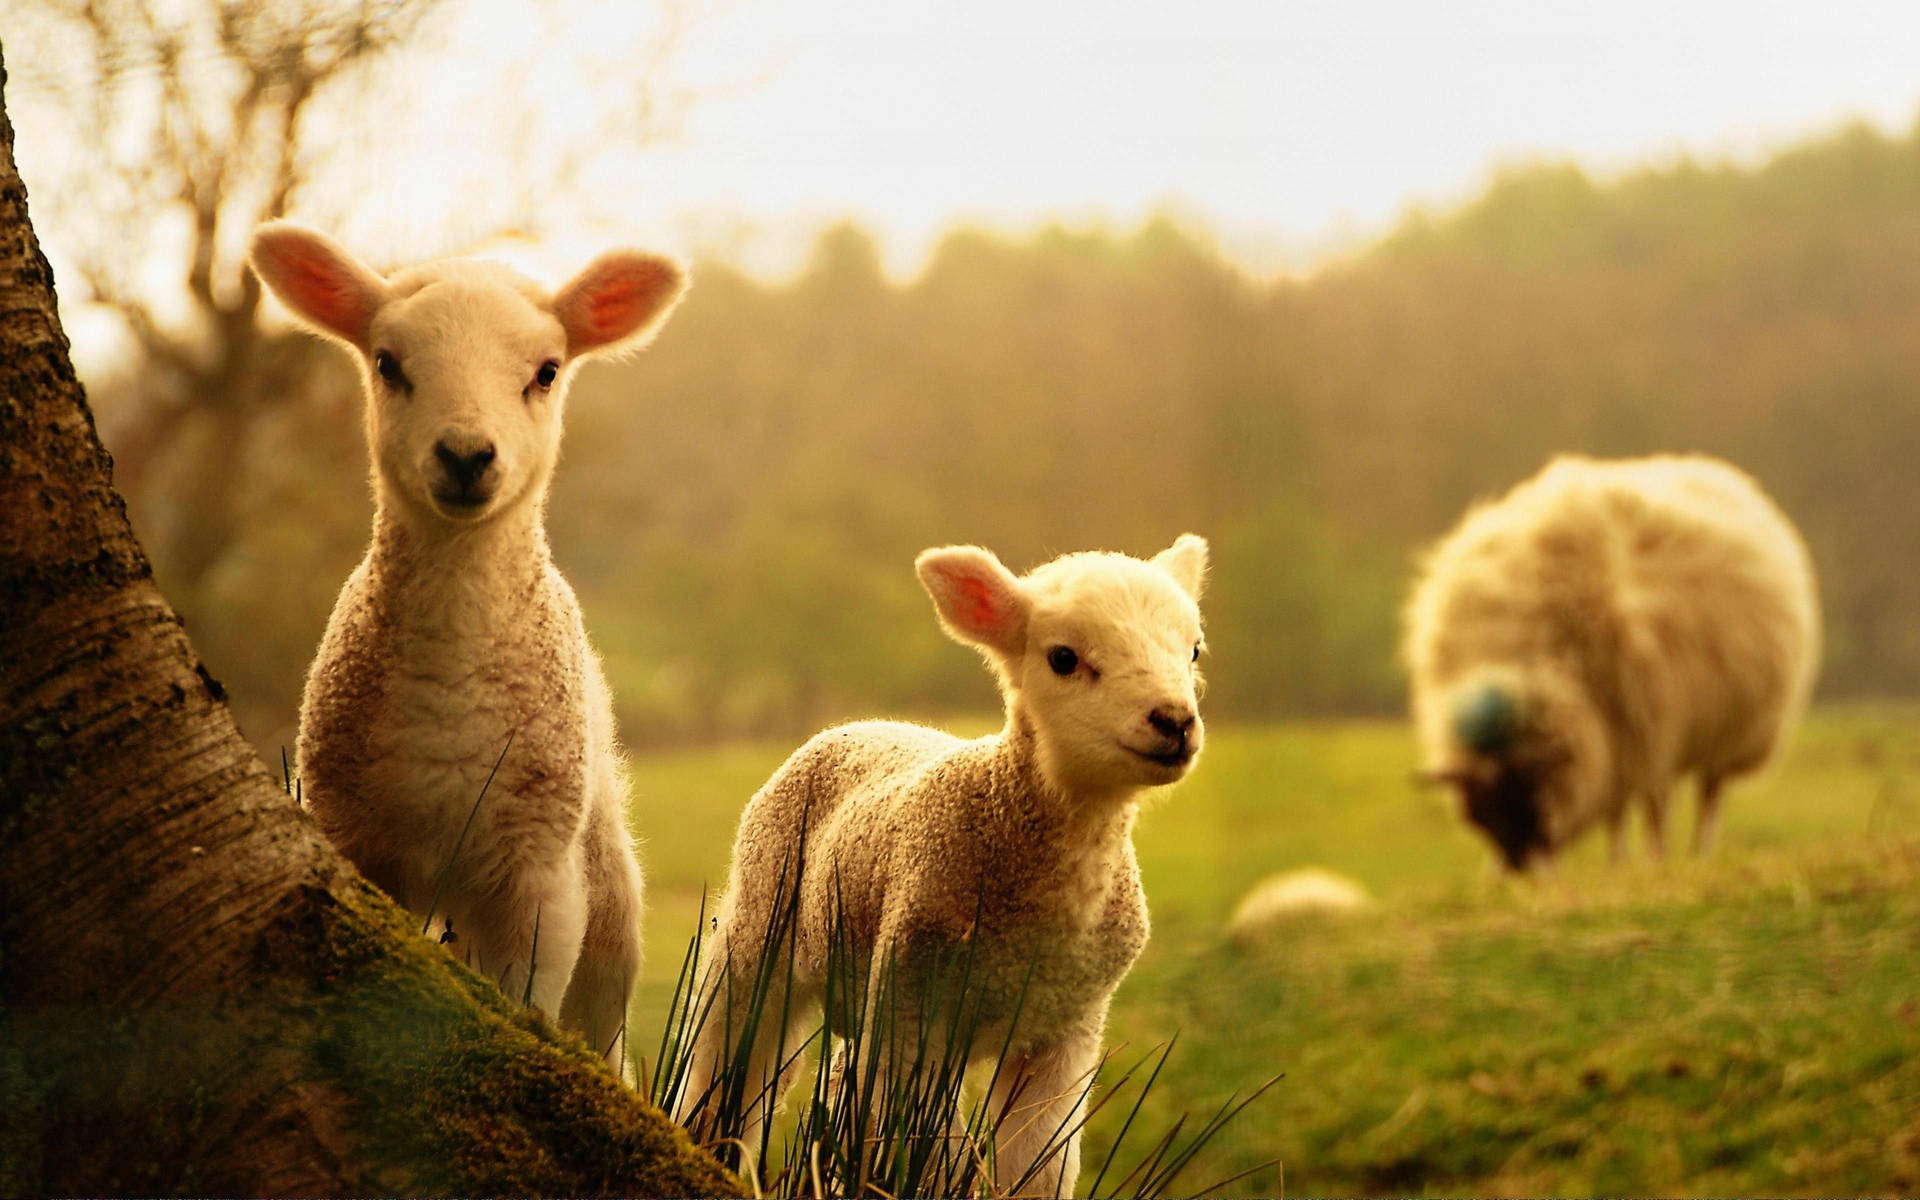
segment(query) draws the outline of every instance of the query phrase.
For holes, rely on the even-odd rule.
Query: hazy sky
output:
[[[1311,248],[1385,226],[1414,199],[1440,204],[1469,195],[1496,162],[1569,155],[1604,172],[1685,152],[1743,158],[1856,115],[1904,130],[1920,99],[1920,2],[1871,0],[1786,4],[1757,0],[1470,0],[1373,0],[1141,3],[1043,0],[747,0],[696,30],[683,61],[691,78],[758,80],[699,106],[645,198],[721,229],[739,211],[783,227],[847,213],[880,227],[896,265],[910,266],[940,228],[960,217],[1021,229],[1050,214],[1130,224],[1161,204],[1211,219],[1232,251],[1268,268]]]
[[[664,0],[694,14],[663,82],[699,97],[671,142],[637,157],[607,156],[588,177],[585,206],[539,192],[560,148],[592,144],[595,122],[631,113],[635,79],[656,79],[641,53],[661,0],[466,0],[421,56],[381,65],[322,140],[308,218],[330,226],[382,262],[459,249],[498,226],[500,181],[530,182],[541,214],[580,244],[534,251],[567,263],[611,237],[728,254],[767,274],[794,269],[822,224],[851,217],[874,229],[894,270],[911,273],[943,229],[965,220],[1020,234],[1051,218],[1129,228],[1160,207],[1206,223],[1230,254],[1258,272],[1299,267],[1385,228],[1412,203],[1442,206],[1468,198],[1500,163],[1570,157],[1603,175],[1684,154],[1745,160],[1858,116],[1904,131],[1920,106],[1920,0],[1594,0],[1165,0]],[[55,161],[63,152],[54,124],[20,118],[23,169]]]

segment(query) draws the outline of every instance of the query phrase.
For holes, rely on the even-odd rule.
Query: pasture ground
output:
[[[1611,871],[1598,832],[1544,878],[1516,883],[1495,875],[1487,849],[1438,797],[1410,786],[1415,751],[1400,723],[1336,722],[1214,729],[1195,777],[1149,802],[1135,836],[1154,922],[1153,944],[1116,996],[1108,1037],[1130,1058],[1177,1033],[1180,1038],[1140,1120],[1157,1135],[1184,1109],[1200,1117],[1278,1072],[1286,1077],[1231,1125],[1180,1181],[1193,1189],[1275,1157],[1282,1161],[1231,1186],[1231,1194],[1910,1194],[1920,1189],[1920,706],[1866,705],[1819,708],[1773,773],[1728,790],[1717,851],[1707,859],[1648,863],[1636,831],[1628,867]],[[675,969],[696,922],[702,887],[721,885],[740,807],[792,746],[740,745],[636,760],[634,823],[647,842],[649,967],[633,1014],[633,1052],[652,1058]],[[1248,939],[1229,936],[1225,921],[1240,898],[1267,873],[1311,864],[1357,878],[1379,901],[1362,913],[1295,917]],[[1094,1122],[1087,1157],[1097,1163],[1124,1113],[1114,1109]],[[1678,801],[1668,842],[1683,849],[1691,832],[1691,794]]]

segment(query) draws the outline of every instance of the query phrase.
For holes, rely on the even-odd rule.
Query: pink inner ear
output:
[[[636,323],[634,294],[630,291],[609,290],[589,296],[584,324],[589,336],[596,340],[609,340],[619,337]]]
[[[274,253],[279,268],[276,285],[290,305],[310,319],[355,340],[364,336],[370,316],[367,301],[357,281],[343,272],[340,264],[330,255],[319,249],[297,242],[275,248]]]
[[[622,262],[609,267],[583,289],[565,302],[561,317],[576,350],[586,350],[629,337],[659,310],[676,277],[667,265],[653,261]]]
[[[998,597],[981,579],[970,577],[961,577],[958,581],[968,607],[964,617],[970,626],[984,631],[996,629],[1003,619],[997,604]]]

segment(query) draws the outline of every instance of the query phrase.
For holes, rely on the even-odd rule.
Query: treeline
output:
[[[1169,221],[1124,237],[1052,230],[1023,242],[955,232],[911,285],[889,284],[867,237],[851,227],[826,233],[797,281],[766,286],[711,262],[654,348],[628,363],[595,368],[576,387],[552,517],[557,553],[582,593],[633,743],[804,729],[851,714],[989,707],[987,673],[940,635],[910,568],[919,548],[956,540],[990,545],[1018,570],[1060,551],[1100,546],[1147,554],[1189,529],[1212,538],[1210,716],[1240,719],[1399,708],[1403,686],[1393,658],[1397,613],[1415,554],[1473,500],[1516,482],[1555,452],[1711,451],[1749,468],[1802,526],[1821,572],[1828,629],[1826,694],[1920,692],[1920,246],[1920,133],[1892,139],[1861,126],[1795,149],[1754,170],[1681,164],[1601,184],[1569,165],[1516,169],[1459,211],[1415,215],[1366,253],[1302,281],[1254,282]],[[218,605],[192,618],[238,632],[218,648],[261,698],[250,724],[262,741],[284,736],[305,658],[365,526],[342,494],[309,494],[289,507],[269,504]],[[356,424],[335,419],[277,443],[286,454],[326,461],[325,488],[357,494]]]

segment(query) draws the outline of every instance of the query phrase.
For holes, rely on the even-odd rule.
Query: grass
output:
[[[1399,724],[1348,722],[1215,730],[1196,776],[1150,805],[1135,836],[1155,925],[1150,949],[1116,996],[1108,1037],[1134,1057],[1177,1032],[1180,1037],[1137,1121],[1159,1135],[1183,1110],[1205,1115],[1279,1071],[1287,1078],[1206,1146],[1182,1180],[1189,1186],[1281,1159],[1233,1186],[1236,1193],[1869,1194],[1920,1189],[1920,708],[1857,705],[1817,710],[1777,771],[1728,792],[1718,851],[1708,862],[1644,863],[1610,871],[1598,833],[1541,881],[1514,886],[1490,871],[1490,854],[1439,799],[1411,788],[1412,744]],[[679,951],[698,919],[703,885],[722,881],[739,808],[791,747],[753,744],[637,761],[635,823],[647,840],[649,969],[633,1014],[634,1047],[657,1043]],[[1310,864],[1361,880],[1380,902],[1360,915],[1295,920],[1248,941],[1228,937],[1224,922],[1241,896],[1267,873]],[[1101,1163],[1118,1120],[1090,1128],[1085,1161]],[[1684,846],[1692,812],[1687,798],[1668,840]]]
[[[1160,1122],[1137,1120],[1171,1054],[1171,1042],[1126,1067],[1106,1058],[1057,1097],[1029,1094],[1009,1056],[1025,993],[1013,1000],[1003,1029],[983,1006],[972,939],[934,954],[897,962],[890,946],[873,962],[833,903],[828,917],[823,972],[824,1013],[796,1027],[796,934],[803,924],[800,878],[824,868],[795,857],[783,863],[764,929],[741,929],[734,949],[750,956],[716,981],[703,950],[705,921],[696,919],[655,1056],[637,1063],[640,1088],[661,1110],[679,1114],[696,1140],[749,1182],[754,1196],[963,1196],[1052,1194],[1044,1175],[1109,1106],[1126,1116],[1106,1139],[1087,1196],[1164,1196],[1227,1125],[1276,1081],[1230,1097],[1202,1121],[1174,1112]],[[789,1062],[812,1080],[777,1121],[759,1120],[781,1102]],[[1032,1132],[1042,1140],[1029,1158],[1003,1159],[1014,1131],[1029,1121],[1046,1122]],[[709,1080],[695,1064],[698,1043],[718,1043],[719,1071]],[[1058,1100],[1071,1109],[1042,1116],[1033,1109]],[[1257,1162],[1221,1184],[1271,1165]],[[993,1099],[997,1084],[1010,1088],[1003,1102]],[[1114,1171],[1124,1153],[1133,1165]]]

